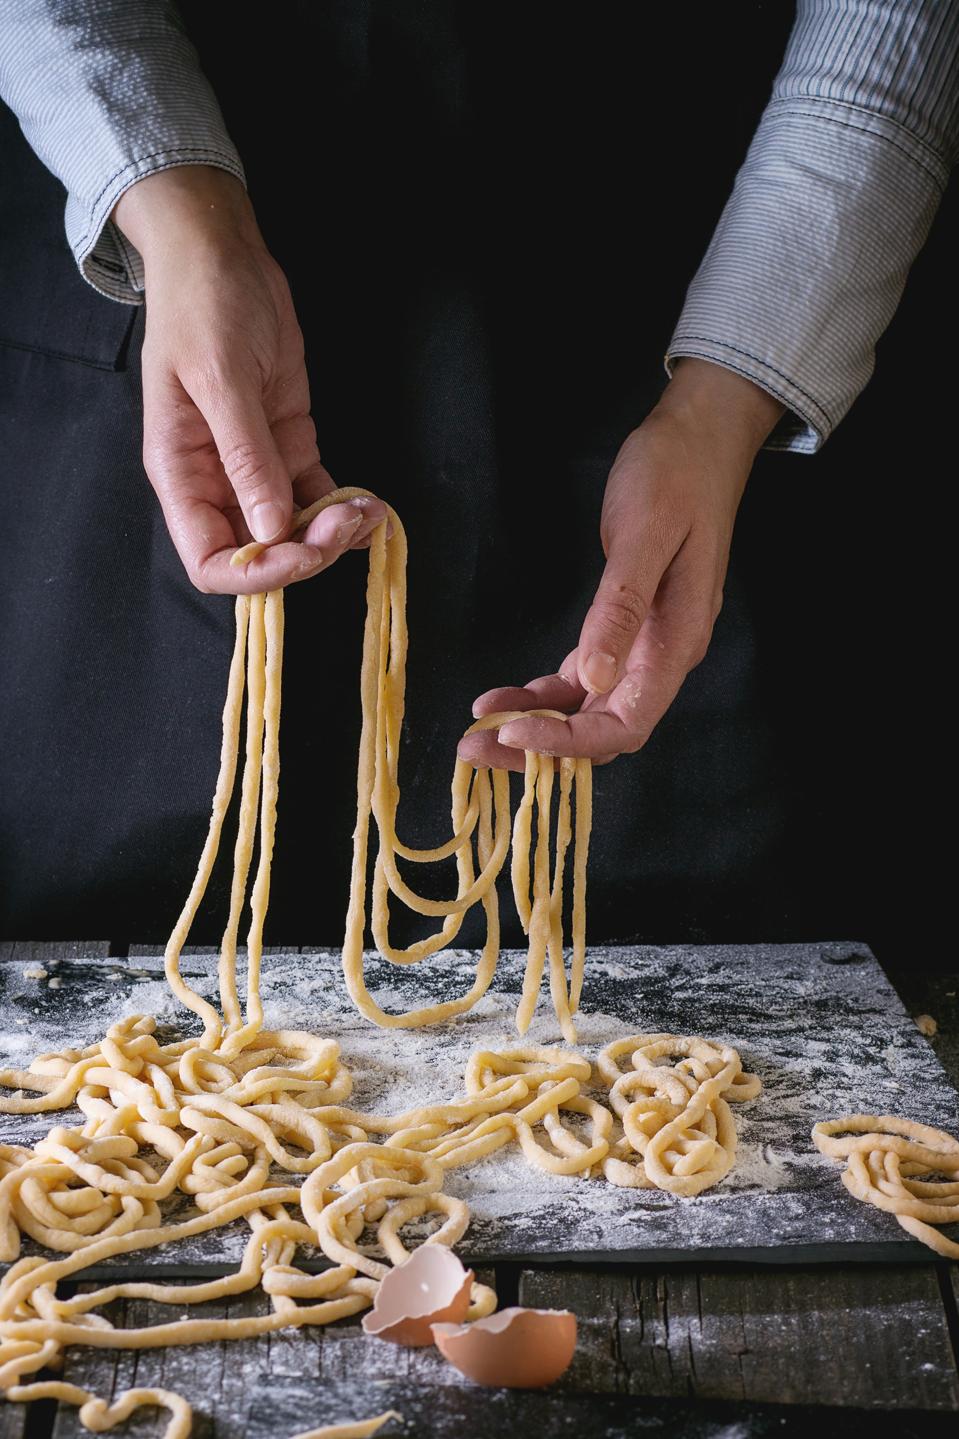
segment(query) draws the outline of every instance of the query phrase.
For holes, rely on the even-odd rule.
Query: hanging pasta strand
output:
[[[387,541],[385,521],[375,528],[370,545],[360,682],[362,720],[357,765],[357,812],[343,958],[345,984],[362,1015],[383,1027],[416,1027],[449,1019],[468,1011],[491,985],[499,951],[499,924],[496,882],[511,851],[511,883],[520,924],[529,936],[529,957],[517,1017],[518,1030],[524,1034],[532,1021],[548,955],[554,1012],[566,1040],[576,1042],[573,1018],[581,992],[585,959],[585,900],[586,856],[591,822],[588,759],[560,761],[558,848],[551,878],[549,856],[550,814],[555,765],[552,757],[526,751],[523,795],[511,822],[508,773],[475,768],[457,757],[451,788],[452,837],[433,847],[419,850],[404,843],[397,833],[400,737],[404,712],[408,633],[405,618],[407,541],[400,518],[388,508],[393,535]],[[367,917],[378,954],[396,965],[414,965],[453,943],[468,911],[481,902],[487,919],[487,934],[472,986],[462,996],[398,1013],[386,1012],[371,995],[365,981],[364,954]],[[397,860],[428,864],[456,856],[457,892],[445,901],[420,896],[400,874]],[[443,921],[439,928],[404,948],[394,947],[389,934],[390,895],[413,912]],[[566,849],[573,843],[572,951],[569,983],[565,971],[563,931],[563,886]],[[332,492],[300,513],[296,528],[302,528],[329,505],[371,495],[367,490],[351,487]],[[492,786],[493,843],[488,853],[481,853],[477,833],[480,797]],[[560,711],[543,709],[490,714],[472,724],[466,733],[498,727],[511,719],[538,715],[567,719]],[[371,819],[377,829],[371,888],[368,879]],[[263,548],[253,543],[237,553],[236,562],[245,564]],[[530,875],[533,809],[537,814],[535,861]],[[571,813],[574,790],[576,819],[572,830]]]

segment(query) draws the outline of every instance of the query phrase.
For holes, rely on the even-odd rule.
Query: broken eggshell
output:
[[[434,1341],[446,1359],[467,1377],[482,1385],[515,1388],[537,1388],[546,1386],[561,1376],[571,1363],[576,1345],[576,1315],[569,1311],[511,1307],[468,1325],[433,1324]]]
[[[422,1244],[402,1263],[388,1272],[381,1282],[372,1308],[362,1321],[363,1330],[369,1335],[411,1347],[425,1347],[433,1344],[432,1324],[447,1320],[453,1328],[464,1319],[469,1308],[473,1275],[446,1246],[438,1244]]]

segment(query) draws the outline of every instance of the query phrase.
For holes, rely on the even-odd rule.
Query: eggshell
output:
[[[498,1387],[537,1388],[550,1384],[564,1373],[572,1361],[577,1337],[576,1315],[569,1311],[543,1310],[512,1307],[467,1325],[433,1324],[433,1339],[443,1355],[461,1372],[479,1384]]]
[[[380,1283],[373,1307],[362,1321],[363,1331],[373,1336],[411,1347],[424,1347],[433,1344],[431,1325],[439,1321],[448,1321],[454,1327],[464,1319],[469,1308],[474,1271],[467,1271],[448,1247],[438,1244],[423,1244],[401,1264],[389,1271]]]

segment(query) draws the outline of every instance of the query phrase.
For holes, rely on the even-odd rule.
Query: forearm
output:
[[[0,93],[17,115],[30,145],[67,188],[66,227],[68,240],[84,276],[109,297],[136,304],[142,297],[142,267],[138,250],[114,228],[109,218],[123,192],[146,176],[177,167],[217,167],[243,181],[242,165],[227,133],[215,99],[170,0],[5,0],[0,17]]]
[[[668,351],[667,368],[680,356],[695,356],[719,364],[765,388],[789,411],[769,441],[773,447],[810,451],[817,448],[841,420],[873,372],[876,343],[896,309],[912,263],[929,232],[959,141],[954,93],[959,67],[959,6],[949,0],[859,0],[845,8],[825,0],[800,0],[797,22],[769,104],[701,266],[690,287]]]

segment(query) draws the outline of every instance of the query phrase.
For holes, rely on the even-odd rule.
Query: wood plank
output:
[[[395,1406],[407,1424],[395,1432],[407,1439],[502,1439],[508,1435],[619,1439],[649,1430],[668,1433],[672,1439],[767,1439],[807,1439],[813,1427],[851,1439],[931,1439],[955,1433],[955,1415],[938,1410],[882,1409],[871,1391],[867,1408],[731,1402],[687,1392],[681,1399],[624,1393],[592,1393],[586,1372],[587,1393],[568,1380],[544,1393],[477,1389],[432,1350],[412,1351],[366,1339],[355,1320],[320,1329],[235,1343],[191,1348],[112,1354],[104,1350],[71,1350],[64,1377],[107,1397],[135,1384],[158,1384],[186,1395],[194,1405],[193,1439],[283,1439],[309,1427],[370,1415]],[[146,1409],[124,1428],[124,1439],[156,1439],[163,1434],[165,1418]],[[168,1317],[155,1305],[133,1302],[110,1309],[113,1322],[138,1324]],[[262,1297],[246,1297],[202,1308],[209,1316],[262,1313]],[[51,1439],[86,1439],[75,1409],[65,1405],[58,1413]],[[792,1354],[795,1367],[815,1367],[816,1359],[799,1350]],[[324,1360],[336,1350],[336,1374]]]
[[[324,1388],[328,1381],[353,1381],[358,1374],[375,1375],[378,1384],[392,1379],[436,1388],[465,1381],[433,1348],[409,1349],[365,1336],[358,1318],[334,1325],[290,1330],[251,1339],[188,1347],[134,1351],[74,1348],[68,1352],[62,1377],[105,1397],[133,1386],[169,1388],[183,1394],[203,1417],[195,1423],[195,1436],[244,1435],[248,1410],[261,1391],[278,1379],[307,1379]],[[186,1307],[161,1305],[152,1301],[120,1300],[101,1311],[118,1327],[127,1328],[162,1323],[186,1313]],[[191,1318],[240,1318],[269,1312],[269,1300],[261,1291],[216,1303],[190,1306]],[[70,1406],[63,1406],[58,1412],[52,1439],[77,1439],[86,1433]],[[124,1439],[144,1439],[162,1431],[154,1412],[145,1411],[124,1430]],[[494,1283],[493,1272],[480,1270],[476,1277],[483,1283]]]
[[[383,1439],[509,1439],[521,1434],[546,1439],[635,1439],[638,1434],[668,1435],[673,1439],[809,1439],[810,1433],[841,1434],[848,1439],[954,1439],[955,1421],[953,1415],[825,1407],[737,1404],[709,1401],[651,1399],[620,1395],[586,1395],[541,1391],[515,1391],[460,1384],[437,1387],[408,1380],[384,1379],[372,1372],[344,1381],[258,1375],[251,1392],[231,1415],[204,1402],[194,1410],[194,1439],[283,1439],[319,1425],[366,1417],[394,1407],[405,1422],[383,1429]],[[123,1439],[159,1439],[165,1420],[146,1411],[123,1428]],[[89,1439],[72,1410],[64,1410],[58,1417],[52,1439]],[[197,1365],[196,1379],[215,1381],[216,1374]]]
[[[546,1305],[576,1304],[580,1319],[580,1347],[570,1375],[544,1394],[480,1390],[465,1380],[432,1349],[413,1351],[366,1338],[356,1320],[233,1343],[137,1352],[71,1349],[63,1376],[106,1397],[134,1385],[158,1385],[182,1392],[195,1406],[194,1439],[282,1439],[306,1427],[397,1408],[409,1422],[398,1434],[426,1439],[498,1439],[514,1434],[613,1439],[650,1427],[689,1439],[778,1435],[806,1439],[813,1426],[854,1439],[914,1439],[955,1432],[941,1353],[911,1345],[910,1324],[920,1336],[929,1329],[929,1294],[911,1300],[908,1277],[929,1277],[929,1269],[904,1268],[892,1295],[880,1287],[863,1294],[864,1277],[893,1278],[895,1270],[870,1271],[857,1266],[846,1271],[841,1291],[809,1282],[829,1278],[828,1270],[707,1274],[698,1290],[695,1274],[627,1275],[528,1271],[521,1276],[521,1300]],[[119,1301],[106,1312],[123,1327],[169,1319],[169,1308],[140,1301]],[[190,1309],[192,1316],[235,1317],[265,1312],[266,1298],[258,1294]],[[124,1439],[156,1439],[163,1431],[163,1417],[146,1410],[124,1428]],[[67,1406],[58,1411],[51,1439],[83,1439],[76,1411]],[[896,1354],[902,1342],[926,1368],[904,1394],[909,1375]],[[21,1429],[0,1430],[0,1439],[26,1439]],[[775,1406],[757,1401],[753,1391],[775,1393]],[[22,1410],[12,1406],[5,1411],[15,1423]]]
[[[949,1411],[959,1409],[959,1377],[935,1269],[923,1266],[796,1268],[621,1273],[610,1270],[525,1270],[520,1279],[520,1303],[543,1308],[571,1308],[579,1316],[580,1340],[574,1364],[562,1383],[568,1389],[747,1401]]]
[[[14,1405],[0,1400],[0,1439],[25,1439],[25,1434],[27,1418],[27,1408],[23,1405]]]
[[[954,1416],[846,1409],[747,1405],[710,1402],[641,1399],[633,1396],[589,1395],[452,1386],[437,1389],[396,1381],[354,1380],[350,1383],[315,1386],[308,1382],[291,1380],[271,1382],[251,1404],[244,1439],[282,1439],[306,1428],[370,1415],[394,1407],[406,1422],[382,1430],[383,1439],[511,1439],[523,1435],[539,1439],[634,1439],[641,1433],[679,1439],[809,1439],[810,1433],[840,1434],[851,1439],[954,1439]],[[234,1439],[232,1433],[215,1430],[216,1439]]]
[[[12,941],[0,941],[0,962],[19,963],[29,966],[46,967],[50,961],[71,960],[106,957],[110,949],[109,941],[80,940],[55,942],[16,940]]]

